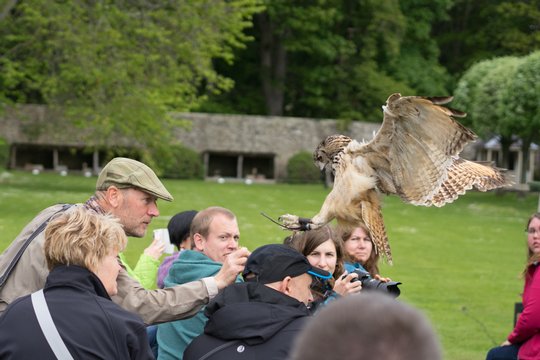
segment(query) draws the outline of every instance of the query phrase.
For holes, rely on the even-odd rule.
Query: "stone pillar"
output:
[[[239,179],[243,178],[242,177],[243,159],[243,155],[238,155],[237,160],[237,176],[235,176]]]
[[[54,148],[56,149],[53,149],[53,169],[56,170],[58,169],[59,163],[58,149]]]
[[[209,160],[210,156],[208,152],[204,152],[203,156],[204,170],[204,178],[208,177],[209,175]]]
[[[93,152],[92,169],[94,175],[98,175],[101,169],[99,161],[99,151],[96,149],[95,148]]]
[[[515,170],[516,174],[516,179],[518,184],[521,184],[521,177],[522,171],[524,167],[523,160],[523,153],[520,149],[518,152],[518,157],[517,166]]]
[[[530,150],[529,148],[529,163],[528,170],[526,178],[527,183],[533,181],[534,175],[535,165],[535,161],[536,151]]]
[[[15,169],[17,164],[16,157],[17,149],[16,145],[12,145],[11,147],[10,158],[10,163],[9,165],[10,169]]]

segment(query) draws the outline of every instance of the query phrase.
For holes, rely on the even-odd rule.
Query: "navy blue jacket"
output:
[[[45,298],[53,320],[66,346],[74,359],[154,359],[148,344],[145,325],[138,316],[128,312],[112,302],[99,278],[85,268],[74,266],[59,266],[50,271],[44,290]],[[32,306],[30,295],[19,298],[10,304],[0,319],[0,359],[56,359],[41,330]]]
[[[233,284],[227,287],[211,301],[205,309],[205,313],[209,319],[205,327],[204,334],[194,339],[184,352],[183,360],[196,360],[209,353],[208,360],[230,360],[241,359],[252,360],[287,359],[295,338],[302,329],[310,313],[304,304],[293,298],[264,285],[251,282]]]

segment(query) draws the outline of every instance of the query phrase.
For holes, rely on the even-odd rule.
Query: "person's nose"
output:
[[[313,295],[311,291],[308,292],[308,296],[307,300],[308,304],[314,301]]]
[[[117,276],[115,277],[118,277],[119,273],[121,270],[121,266],[117,261],[116,264],[116,270]]]
[[[156,204],[155,202],[150,204],[148,210],[148,214],[153,217],[158,217],[160,213],[157,206],[157,202]]]
[[[318,267],[324,269],[327,267],[328,262],[325,256],[321,256],[319,260],[319,262]]]
[[[235,250],[238,249],[238,240],[233,237],[229,240],[228,245],[229,249]]]

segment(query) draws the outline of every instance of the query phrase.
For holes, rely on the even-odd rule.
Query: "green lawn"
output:
[[[400,300],[413,304],[425,312],[432,321],[442,341],[446,359],[453,360],[483,359],[489,348],[503,341],[512,327],[513,303],[519,301],[522,284],[520,274],[525,258],[525,220],[537,208],[538,195],[520,197],[513,193],[500,194],[471,192],[443,208],[423,208],[404,204],[396,197],[385,197],[383,211],[393,252],[394,266],[382,265],[381,274],[403,282]],[[165,227],[169,218],[179,211],[217,205],[228,207],[237,214],[241,233],[241,243],[251,249],[263,244],[280,242],[288,234],[260,215],[262,211],[275,218],[286,212],[307,216],[315,215],[328,191],[321,186],[309,185],[252,185],[171,180],[164,183],[176,199],[173,203],[159,202],[161,216],[152,222],[151,228]],[[48,205],[61,202],[83,202],[92,193],[96,179],[77,176],[62,177],[55,174],[43,174],[36,176],[27,173],[15,172],[0,174],[0,250],[4,249],[31,218]],[[151,239],[149,235],[143,239],[131,239],[127,250],[128,258],[132,264]]]

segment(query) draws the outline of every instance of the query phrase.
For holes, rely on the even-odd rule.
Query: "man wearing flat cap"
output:
[[[152,170],[140,161],[119,157],[111,160],[100,172],[96,185],[96,192],[86,203],[73,205],[66,204],[54,205],[44,210],[34,218],[0,256],[0,315],[10,303],[18,297],[32,293],[44,287],[48,271],[43,251],[44,237],[43,229],[50,220],[62,213],[78,206],[82,206],[102,214],[109,213],[118,218],[128,236],[143,237],[153,218],[159,216],[157,200],[173,201],[173,198]],[[216,295],[218,291],[234,281],[238,273],[242,270],[249,252],[244,247],[229,255],[217,275],[166,289],[146,290],[122,268],[117,279],[118,294],[112,300],[125,309],[141,316],[145,323],[150,324],[176,320],[191,316]]]
[[[312,267],[306,257],[288,246],[279,244],[270,244],[258,248],[249,256],[243,274],[245,283],[236,283],[227,287],[206,306],[205,313],[209,319],[202,335],[194,339],[184,352],[183,360],[203,359],[213,360],[255,359],[259,360],[280,359],[287,359],[294,340],[302,329],[310,313],[308,306],[313,299],[310,287],[314,278],[328,280],[332,275],[324,270]]]

